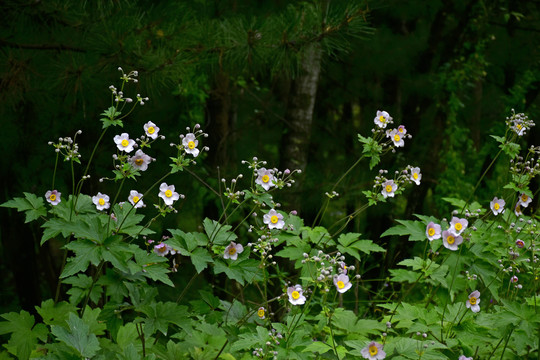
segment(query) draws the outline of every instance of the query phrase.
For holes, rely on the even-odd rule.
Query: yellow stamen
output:
[[[456,241],[455,240],[454,236],[450,235],[447,238],[447,243],[451,245],[452,244]]]
[[[454,226],[457,231],[463,230],[462,229],[462,224],[460,223],[456,223]]]
[[[141,158],[139,158],[135,160],[135,164],[138,166],[142,166],[144,162],[145,161]]]
[[[150,126],[147,131],[148,131],[149,134],[153,134],[155,132],[155,128],[151,126]]]
[[[339,289],[343,289],[345,286],[345,285],[343,281],[339,281],[337,282],[337,286]]]
[[[378,352],[378,348],[374,345],[370,346],[369,347],[369,353],[371,356],[375,356]]]
[[[54,202],[56,199],[56,195],[55,194],[51,194],[49,197],[50,200]]]
[[[263,183],[268,183],[270,179],[271,178],[267,175],[263,175],[261,181],[262,179]]]
[[[276,224],[279,220],[278,216],[274,215],[270,218],[271,223]]]
[[[522,202],[526,202],[528,200],[528,196],[524,194],[521,196],[521,198]]]
[[[498,203],[495,203],[494,205],[494,209],[497,210],[499,210],[500,206]]]
[[[295,290],[295,292],[294,290],[291,294],[291,297],[295,300],[299,299],[300,295],[300,293],[299,292]]]
[[[418,179],[418,175],[419,177],[418,173],[413,173],[413,177],[414,179]]]
[[[386,122],[386,118],[385,117],[381,115],[379,118],[379,121],[383,123],[385,123]]]
[[[428,233],[429,236],[434,236],[436,232],[434,228],[429,228]]]
[[[262,308],[257,311],[257,315],[261,318],[263,318],[265,315],[265,310]]]
[[[386,185],[385,189],[387,193],[391,193],[392,191],[392,186],[390,185]]]
[[[235,247],[230,247],[228,251],[230,255],[234,255],[237,251]]]
[[[471,305],[475,305],[477,302],[477,298],[475,297],[470,297],[469,301]]]
[[[133,198],[133,202],[136,203],[139,201],[139,197],[138,196],[134,196]]]
[[[172,195],[172,191],[170,190],[166,190],[164,194],[165,194],[166,197],[170,198]]]
[[[121,144],[123,147],[127,147],[129,145],[129,141],[125,139],[123,140],[122,140]]]
[[[98,201],[99,205],[102,206],[105,204],[105,200],[102,198],[101,197]]]
[[[398,134],[395,134],[394,137],[394,141],[399,142],[401,138]]]
[[[195,148],[196,146],[194,141],[189,141],[188,144],[188,148],[191,150]]]

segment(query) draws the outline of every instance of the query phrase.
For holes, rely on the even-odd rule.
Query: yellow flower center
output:
[[[398,128],[398,131],[401,133],[403,133],[404,129],[402,128]]]
[[[456,223],[455,226],[454,226],[457,231],[463,230],[462,229],[462,224],[460,223]]]
[[[295,290],[295,292],[294,290],[291,294],[291,297],[295,300],[299,299],[300,295],[300,293],[299,292]]]
[[[456,241],[455,240],[454,236],[450,235],[447,238],[447,243],[451,245],[452,244]]]
[[[270,218],[271,223],[276,224],[279,220],[278,216],[274,215]]]
[[[386,185],[385,189],[387,193],[391,193],[392,191],[392,186],[390,185]]]
[[[98,201],[99,205],[103,206],[105,204],[105,200],[102,198],[101,197]]]
[[[345,286],[345,285],[343,281],[339,281],[337,282],[337,286],[339,289],[343,289]]]
[[[264,183],[268,183],[270,179],[271,178],[267,175],[263,175],[265,176],[262,176],[262,180]]]
[[[158,251],[161,253],[166,252],[167,248],[166,246],[162,246],[158,248]]]
[[[139,197],[138,196],[134,196],[133,198],[133,202],[136,203],[139,201]]]
[[[149,134],[153,134],[155,132],[155,128],[151,126],[150,126],[147,131],[148,131]]]
[[[196,146],[194,141],[189,141],[188,144],[188,148],[191,150],[195,148]]]
[[[418,173],[414,172],[416,173],[413,173],[413,177],[414,179],[418,179]]]
[[[139,166],[143,165],[144,161],[142,158],[139,158],[135,160],[135,164],[138,166]]]
[[[381,123],[385,123],[386,119],[385,117],[381,115],[379,118],[379,120]]]
[[[475,305],[477,302],[477,298],[475,297],[470,297],[469,301],[471,305]]]
[[[51,194],[49,197],[49,198],[51,201],[55,201],[57,197],[56,196],[55,194]]]
[[[265,315],[265,310],[262,308],[257,311],[257,315],[261,318],[263,318]]]
[[[399,142],[401,138],[398,134],[395,134],[394,137],[394,141]]]
[[[129,141],[125,139],[123,140],[122,140],[121,144],[123,147],[127,147],[129,145]]]
[[[428,232],[429,236],[434,236],[435,234],[435,229],[433,228],[429,228]]]
[[[234,255],[237,251],[235,247],[230,247],[228,251],[230,255]]]
[[[498,203],[495,203],[494,205],[494,209],[497,210],[499,210],[500,206]]]
[[[528,200],[528,196],[524,194],[521,196],[521,200],[524,202],[526,202]]]
[[[170,190],[166,190],[165,192],[165,196],[168,198],[170,198],[172,195],[172,191]]]
[[[520,130],[522,129],[522,125],[521,124],[517,124],[516,127],[519,131]]]
[[[378,352],[378,348],[374,345],[370,346],[369,347],[369,353],[371,356],[375,356]]]

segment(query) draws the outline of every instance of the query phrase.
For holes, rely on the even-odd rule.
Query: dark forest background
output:
[[[153,146],[151,156],[158,159],[133,188],[145,189],[169,170],[170,141],[198,122],[209,135],[204,144],[211,148],[192,170],[211,186],[218,189],[219,179],[250,173],[240,161],[257,156],[273,167],[305,170],[292,190],[274,195],[284,211],[295,210],[310,225],[333,184],[362,154],[356,133],[369,136],[376,110],[386,110],[414,136],[397,154],[384,157],[380,167],[393,171],[409,164],[422,168],[422,184],[396,199],[367,210],[348,228],[380,243],[389,241],[378,236],[397,219],[411,218],[415,212],[447,218],[451,210],[443,197],[469,198],[478,179],[499,151],[490,134],[503,136],[510,111],[525,112],[534,120],[540,119],[540,1],[497,0],[424,1],[420,0],[343,1],[337,0],[304,1],[206,0],[180,1],[119,0],[115,1],[3,0],[0,5],[0,122],[3,136],[0,145],[0,204],[27,191],[42,195],[51,187],[55,155],[47,142],[83,130],[79,143],[84,163],[101,131],[100,113],[110,105],[110,85],[119,86],[118,65],[126,71],[138,70],[140,82],[126,92],[126,96],[142,95],[151,97],[145,106],[136,110],[122,129],[110,130],[95,160],[83,193],[113,193],[117,184],[97,182],[100,177],[111,176],[111,155],[116,151],[111,137],[125,131],[136,136],[148,120],[157,124],[168,139]],[[52,241],[39,248],[40,230],[38,223],[24,224],[24,217],[11,209],[1,208],[0,309],[4,312],[22,307],[30,311],[54,290],[59,269],[59,250]],[[184,173],[174,175],[171,181],[187,198],[178,214],[159,220],[151,227],[160,237],[167,228],[198,229],[204,217],[219,218],[219,199],[197,179]],[[366,163],[356,168],[337,189],[341,196],[332,202],[322,225],[326,226],[365,203],[362,191],[370,188],[379,168],[370,170]],[[503,156],[490,170],[473,198],[482,203],[489,202],[508,179],[508,158]],[[373,266],[381,274],[411,251],[394,238],[382,263]],[[60,166],[55,187],[67,196],[72,186],[69,166]],[[538,145],[539,133],[537,127],[523,138],[523,144]]]

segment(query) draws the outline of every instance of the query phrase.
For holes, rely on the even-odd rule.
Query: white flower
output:
[[[258,177],[255,181],[255,183],[260,185],[268,192],[269,188],[275,186],[273,182],[274,178],[273,173],[273,171],[265,168],[260,168],[257,172]]]
[[[162,183],[160,186],[160,192],[158,196],[162,198],[164,200],[165,204],[170,206],[171,205],[177,200],[181,197],[180,196],[176,191],[175,193],[175,186],[173,185],[167,185],[166,183]]]
[[[281,229],[285,226],[285,221],[283,219],[283,215],[282,215],[272,208],[268,213],[263,216],[263,222],[268,225],[269,229]]]
[[[504,210],[505,202],[503,199],[498,199],[497,197],[493,197],[495,198],[490,202],[490,208],[495,216],[501,213],[504,213],[505,209]]]
[[[61,201],[61,193],[56,190],[48,190],[45,195],[47,203],[48,202],[54,206],[58,205]]]
[[[519,120],[513,120],[513,124],[512,128],[516,133],[518,136],[522,136],[524,135],[526,130],[527,130],[526,124],[523,121]]]
[[[520,207],[521,203],[519,202],[517,203],[516,204],[514,212],[517,217],[521,216],[522,215],[521,206]]]
[[[390,197],[394,197],[395,193],[395,192],[397,189],[397,184],[395,184],[393,180],[388,180],[382,184],[382,194],[384,197],[385,198]]]
[[[393,142],[395,147],[404,147],[404,145],[403,134],[401,133],[396,129],[393,130],[387,133],[387,135]]]
[[[420,173],[420,169],[419,167],[415,167],[410,169],[411,171],[410,178],[416,185],[420,185],[420,181],[422,177],[422,174]]]
[[[480,308],[478,304],[480,303],[480,293],[478,290],[474,290],[469,296],[469,298],[466,302],[466,307],[471,309],[475,313],[480,311]]]
[[[134,150],[135,141],[129,138],[129,134],[127,133],[122,133],[121,135],[117,135],[114,137],[114,141],[120,151],[124,151],[128,153]]]
[[[129,195],[128,200],[134,207],[135,208],[140,208],[144,206],[144,204],[141,198],[142,198],[143,194],[138,192],[135,190],[131,190]]]
[[[348,277],[346,274],[341,274],[339,275],[334,277],[334,284],[336,288],[339,293],[343,293],[350,289],[352,286]]]
[[[378,109],[377,114],[377,115],[374,119],[374,123],[381,128],[386,128],[387,125],[392,119],[388,113],[389,112],[383,111],[379,111]]]
[[[443,246],[450,250],[455,251],[458,249],[458,245],[459,245],[463,242],[463,238],[459,235],[457,236],[448,230],[442,232],[443,244]]]
[[[261,319],[265,319],[265,309],[264,307],[260,307],[257,312],[258,317]]]
[[[154,246],[154,251],[157,255],[161,256],[165,256],[169,254],[169,253],[172,255],[176,254],[176,252],[171,246],[164,243],[160,243],[160,244]]]
[[[193,133],[188,133],[182,140],[182,145],[183,145],[186,152],[187,153],[192,155],[195,157],[197,157],[199,153],[199,149],[197,149],[198,141]]]
[[[447,230],[455,236],[458,236],[467,228],[468,224],[468,220],[464,219],[460,219],[456,217],[453,217],[450,223],[450,228]]]
[[[397,129],[399,133],[402,133],[400,134],[404,135],[408,132],[407,131],[404,125],[399,125]]]
[[[148,123],[144,124],[143,128],[147,136],[153,139],[156,139],[158,135],[160,128],[156,126],[153,122],[149,121]]]
[[[133,167],[138,170],[143,171],[147,170],[148,166],[148,165],[152,160],[152,158],[144,153],[144,152],[140,149],[136,151],[135,155],[129,158],[128,160]]]
[[[466,357],[465,355],[461,355],[458,360],[473,360],[473,357]]]
[[[109,200],[109,196],[105,194],[98,192],[98,194],[92,197],[92,200],[97,209],[101,211],[102,210],[108,209],[110,206]]]
[[[532,198],[527,195],[523,193],[519,196],[518,204],[520,204],[520,206],[526,208],[532,202]]]
[[[223,257],[226,259],[237,260],[238,256],[238,254],[242,253],[244,250],[243,246],[241,244],[237,244],[233,242],[231,242],[225,249]]]
[[[386,354],[383,350],[383,345],[378,343],[374,341],[372,341],[365,347],[361,350],[361,352],[362,356],[366,359],[372,360],[376,360],[385,359],[386,355]]]
[[[430,222],[427,226],[426,230],[426,234],[428,238],[430,241],[441,238],[441,226],[438,224],[433,223],[435,222]]]
[[[289,302],[294,305],[301,305],[305,303],[306,299],[306,298],[303,294],[303,290],[301,286],[302,285],[297,285],[290,287],[288,287],[287,292],[289,298]]]

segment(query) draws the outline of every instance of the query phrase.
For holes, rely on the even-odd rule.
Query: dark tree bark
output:
[[[306,46],[300,65],[300,72],[291,85],[285,116],[289,126],[285,135],[282,139],[281,146],[281,168],[290,170],[299,169],[304,172],[306,168],[308,159],[308,152],[311,134],[315,101],[319,79],[321,64],[322,51],[319,44],[316,43]],[[300,205],[299,197],[296,195],[302,186],[303,180],[303,174],[297,177],[295,186],[288,199],[289,205],[298,210]]]

